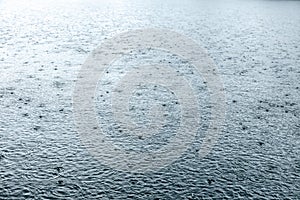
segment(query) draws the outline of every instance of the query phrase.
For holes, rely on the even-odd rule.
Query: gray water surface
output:
[[[51,0],[45,1],[31,0],[22,2],[5,0],[0,2],[0,199],[251,199],[300,199],[300,88],[300,1],[276,1],[242,0],[238,1],[154,0],[87,0],[65,1]],[[181,158],[158,172],[135,174],[118,171],[102,164],[99,160],[93,158],[81,143],[73,121],[72,97],[78,71],[92,50],[99,46],[104,40],[124,31],[148,27],[171,29],[191,38],[205,48],[217,67],[225,88],[227,110],[224,128],[218,142],[204,159],[198,159],[197,152],[203,135],[200,130],[196,140]],[[201,94],[202,129],[206,129],[210,111],[205,84]],[[101,113],[99,117],[109,121],[111,116]],[[165,54],[165,59],[176,62],[176,58]],[[139,97],[133,96],[132,103],[140,101]],[[172,107],[175,116],[178,107]],[[170,122],[172,130],[177,125]],[[175,97],[167,96],[171,101]],[[162,93],[167,90],[161,88]]]

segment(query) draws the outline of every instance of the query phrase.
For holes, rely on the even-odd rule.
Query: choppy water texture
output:
[[[299,95],[300,65],[300,1],[258,1],[253,0],[229,1],[176,1],[141,0],[85,1],[28,1],[22,2],[8,1],[0,1],[0,177],[0,199],[197,199],[243,198],[276,199],[300,199],[300,124],[299,117],[300,99]],[[206,129],[210,110],[207,88],[202,82],[195,86],[198,92],[202,124],[195,142],[180,159],[165,168],[153,173],[135,174],[114,170],[92,157],[80,142],[73,120],[72,96],[79,69],[91,51],[97,47],[106,39],[124,31],[148,27],[172,29],[191,38],[204,47],[215,62],[224,84],[227,108],[226,121],[220,139],[208,156],[203,159],[198,158],[197,153],[203,137],[201,130]],[[155,92],[149,87],[140,87],[130,100],[130,106],[139,105],[138,111],[132,113],[133,118],[140,120],[141,114],[140,109],[147,109],[148,104],[138,103],[144,100],[136,93],[145,93],[151,96],[159,95],[158,103],[177,101],[164,87]],[[114,72],[107,75],[103,82],[99,82],[96,98],[101,102],[107,97],[100,94],[114,85],[106,82],[114,80],[115,75],[122,71],[123,64],[136,59],[133,64],[150,58],[155,53],[150,51],[140,56],[124,58],[110,68]],[[97,106],[100,121],[110,135],[111,113],[105,113],[107,104],[103,103]],[[176,122],[179,109],[176,105],[166,106],[165,110],[172,113],[173,118],[168,118],[171,130],[176,129]],[[162,60],[173,63],[175,67],[185,66],[172,55],[160,54]],[[148,149],[160,147],[151,145],[151,140],[146,145]],[[136,142],[134,146],[138,152],[142,146]],[[172,137],[171,132],[160,137]],[[187,65],[185,75],[191,74]]]

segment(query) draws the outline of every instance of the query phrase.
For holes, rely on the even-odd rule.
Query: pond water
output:
[[[52,0],[43,1],[31,0],[22,2],[14,0],[1,0],[0,5],[0,199],[253,199],[300,199],[300,181],[300,81],[300,1],[236,0],[223,1],[169,0],[162,1],[154,0],[68,0],[64,1]],[[142,28],[154,28],[173,30],[192,39],[205,49],[215,64],[222,80],[226,99],[226,109],[225,122],[218,140],[208,155],[200,159],[197,153],[210,117],[209,93],[204,83],[197,85],[202,124],[194,143],[176,160],[163,168],[151,173],[132,173],[112,168],[93,157],[81,142],[74,122],[73,93],[79,71],[89,54],[104,41],[122,32]],[[163,87],[159,87],[158,93],[152,92],[150,87],[140,88],[137,92],[146,93],[150,99],[158,95],[158,102],[175,101],[176,97]],[[150,50],[141,56],[125,57],[110,68],[121,71],[128,60],[134,60],[133,65],[145,62],[158,54]],[[159,142],[171,136],[176,127],[180,108],[175,105],[165,110],[173,114],[167,121],[170,125],[170,133],[160,134]],[[139,105],[138,111],[132,113],[133,118],[139,119],[142,109],[149,109],[136,92],[129,102],[131,106]],[[186,66],[178,58],[166,53],[155,58],[175,63],[175,67]],[[106,77],[103,82],[99,82],[97,97],[100,97],[101,90],[109,89],[105,81],[114,80],[115,73]],[[110,113],[101,112],[98,117],[100,122],[110,124],[113,117]],[[160,147],[149,142],[144,144],[149,149]],[[97,110],[105,110],[108,105],[99,103]],[[129,150],[131,143],[126,142],[123,147]],[[135,143],[133,147],[140,151],[141,146]],[[188,77],[189,71],[182,71]],[[105,126],[105,130],[109,132],[109,126]]]

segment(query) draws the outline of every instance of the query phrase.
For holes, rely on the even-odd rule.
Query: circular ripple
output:
[[[159,65],[141,66],[134,69],[124,75],[117,87],[123,90],[105,91],[111,98],[111,107],[114,120],[119,127],[119,130],[125,130],[125,132],[140,139],[155,135],[164,132],[165,121],[168,114],[163,114],[166,110],[156,106],[147,113],[151,120],[147,123],[143,125],[137,123],[130,115],[130,103],[132,96],[141,85],[158,85],[163,88],[167,88],[174,95],[174,99],[178,99],[178,107],[180,108],[179,125],[170,135],[168,142],[156,149],[149,151],[129,151],[120,144],[123,140],[116,142],[113,138],[103,131],[102,127],[98,128],[97,117],[93,101],[97,83],[106,68],[112,61],[117,60],[120,56],[125,55],[135,50],[153,49],[158,49],[170,52],[190,62],[198,71],[204,79],[207,84],[211,97],[212,108],[210,126],[199,152],[199,156],[205,156],[209,151],[216,139],[219,131],[224,119],[224,100],[223,87],[212,62],[203,50],[193,41],[177,33],[165,30],[148,29],[133,31],[121,34],[107,41],[92,53],[81,70],[74,94],[74,114],[77,127],[82,141],[91,154],[97,158],[103,163],[119,170],[144,172],[156,170],[168,165],[180,157],[182,154],[194,140],[199,126],[199,117],[197,99],[192,87],[184,77],[179,76],[171,66],[165,65]],[[166,103],[163,107],[167,107]]]

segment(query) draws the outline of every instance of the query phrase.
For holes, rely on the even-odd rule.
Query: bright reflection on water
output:
[[[300,163],[299,124],[300,104],[299,100],[300,60],[300,1],[266,1],[246,0],[242,1],[150,0],[62,0],[31,0],[27,1],[3,0],[0,3],[0,199],[47,199],[51,198],[66,199],[130,199],[231,199],[252,198],[281,199],[285,198],[299,199],[300,183]],[[197,85],[201,99],[202,129],[197,133],[196,141],[180,159],[164,169],[152,174],[130,174],[114,170],[92,157],[81,144],[74,126],[72,102],[72,97],[78,71],[91,51],[100,45],[105,39],[128,30],[151,27],[171,29],[191,38],[205,48],[215,63],[223,80],[227,99],[226,123],[218,143],[206,158],[201,160],[196,155],[207,127],[210,114],[210,106],[207,102],[207,88],[201,84]],[[185,66],[172,55],[157,55],[156,60],[167,60],[176,65]],[[142,58],[151,59],[150,54],[145,53]],[[133,103],[140,98],[132,98]],[[118,62],[121,67],[126,63]]]

